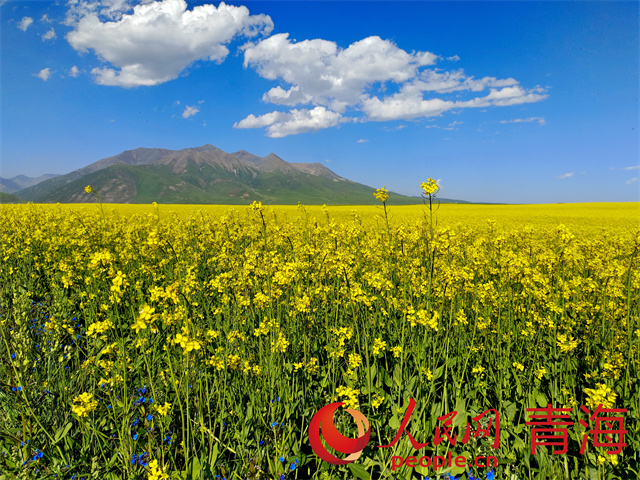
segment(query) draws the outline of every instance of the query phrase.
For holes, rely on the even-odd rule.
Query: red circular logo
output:
[[[345,437],[338,431],[333,421],[334,412],[345,402],[336,402],[328,405],[322,408],[315,414],[310,423],[309,430],[309,439],[312,449],[320,458],[329,463],[340,465],[351,463],[358,459],[370,438],[371,431],[368,419],[361,412],[351,409],[346,409],[346,412],[350,414],[355,420],[358,430],[358,438],[353,438]],[[349,454],[345,459],[340,459],[328,452],[322,443],[320,431],[322,428],[322,435],[329,446],[335,450],[342,453]]]

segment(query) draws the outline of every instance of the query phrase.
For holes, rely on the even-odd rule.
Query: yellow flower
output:
[[[263,210],[263,206],[261,202],[255,201],[249,205],[250,210],[253,211],[261,212]]]
[[[382,338],[376,338],[373,345],[373,354],[374,356],[381,352],[385,351],[386,347],[386,342],[381,339]]]
[[[93,394],[87,393],[86,392],[76,397],[73,399],[74,405],[71,407],[73,412],[79,417],[87,417],[90,412],[96,409],[98,402],[95,400],[93,400]]]
[[[351,388],[346,386],[341,386],[336,389],[336,396],[347,397],[347,399],[343,400],[347,408],[357,409],[359,407],[358,400],[358,395],[360,394],[360,390]]]
[[[148,480],[162,480],[170,478],[165,472],[167,467],[161,469],[158,465],[158,460],[154,458],[149,464],[149,473]]]
[[[521,364],[517,362],[513,362],[512,366],[521,371],[525,370],[524,369],[524,365]]]
[[[426,380],[432,380],[433,376],[432,371],[423,367],[421,369],[422,374],[428,379]]]
[[[385,187],[375,190],[377,191],[372,194],[378,200],[382,202],[386,202],[389,197],[388,191],[385,185]]]
[[[434,196],[438,192],[440,187],[437,184],[436,180],[429,178],[426,183],[425,181],[421,183],[421,188],[423,191],[425,195]]]
[[[560,348],[563,353],[567,353],[573,351],[578,345],[579,341],[574,339],[572,336],[568,335],[559,334],[557,337],[557,344]]]
[[[535,371],[535,374],[538,379],[542,379],[547,372],[546,368],[545,367],[541,367]]]
[[[385,397],[380,396],[376,396],[372,401],[372,406],[377,409],[383,403],[385,399]]]
[[[609,387],[603,383],[598,383],[595,389],[584,389],[584,391],[588,396],[586,403],[587,407],[592,410],[601,404],[605,408],[613,408],[617,397],[617,394]]]
[[[393,347],[389,350],[393,353],[394,357],[399,358],[401,353],[402,353],[402,347],[398,346],[394,347]]]
[[[362,359],[360,355],[358,354],[350,354],[349,357],[349,368],[354,369],[362,365]]]
[[[86,193],[91,193],[93,190],[91,186],[89,185],[87,185],[84,190],[85,190]]]
[[[278,337],[275,341],[271,341],[271,351],[273,352],[277,352],[284,353],[289,345],[289,341],[288,341],[285,336],[281,331],[278,335]]]
[[[158,413],[162,416],[166,416],[172,405],[171,403],[165,402],[164,405],[160,406],[159,405],[156,409]]]

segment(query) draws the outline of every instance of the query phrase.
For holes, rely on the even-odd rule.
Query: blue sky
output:
[[[639,201],[639,2],[259,2],[212,2],[101,0],[1,1],[1,176],[63,174],[109,156],[138,147],[186,148],[210,143],[228,152],[244,149],[260,156],[273,152],[290,162],[321,162],[345,178],[405,194],[418,195],[420,183],[430,176],[440,180],[442,197],[487,202],[530,203],[605,201]]]

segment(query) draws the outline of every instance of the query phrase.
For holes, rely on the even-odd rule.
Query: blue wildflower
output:
[[[489,470],[491,471],[487,472],[486,477],[487,480],[494,480],[495,478],[495,471],[493,470]]]
[[[148,414],[146,417],[147,420],[150,421],[153,419],[153,415],[152,414]]]
[[[136,432],[132,437],[134,441],[138,439],[138,433]]]
[[[148,452],[144,452],[144,453],[140,455],[138,459],[138,463],[142,466],[148,466]]]
[[[279,460],[282,464],[285,460],[285,458],[283,457],[279,457]]]

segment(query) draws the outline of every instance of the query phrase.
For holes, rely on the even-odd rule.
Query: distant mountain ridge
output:
[[[262,158],[244,150],[229,154],[211,144],[199,147],[175,150],[157,148],[137,148],[98,161],[65,175],[56,176],[14,193],[23,200],[46,203],[79,203],[96,201],[94,195],[85,193],[84,187],[89,184],[99,193],[101,201],[108,203],[152,203],[237,204],[248,204],[255,200],[268,204],[295,204],[299,202],[307,204],[373,204],[377,202],[373,196],[374,189],[341,177],[320,163],[290,163],[272,153]],[[392,194],[392,202],[398,204],[421,203],[421,198]]]
[[[13,193],[37,184],[41,182],[58,176],[57,174],[45,174],[34,178],[23,175],[19,175],[11,178],[6,178],[0,177],[0,193]]]

